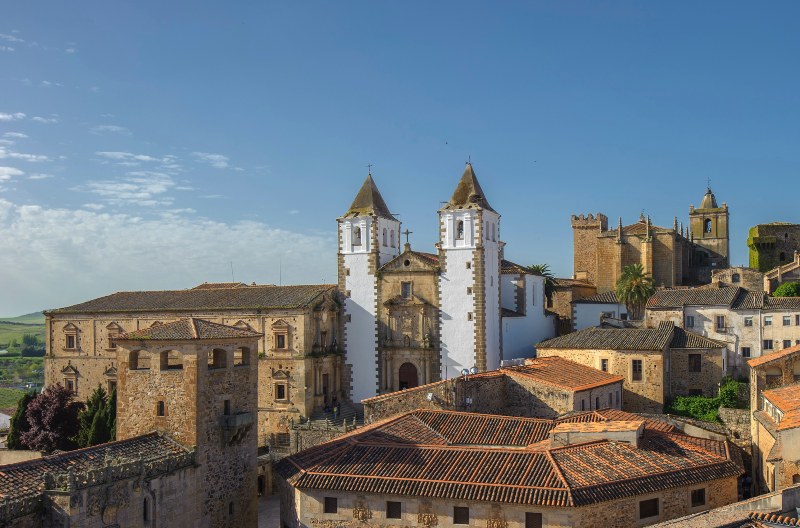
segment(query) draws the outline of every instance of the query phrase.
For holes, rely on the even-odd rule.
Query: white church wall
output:
[[[539,342],[555,336],[555,325],[554,318],[546,314],[543,297],[544,278],[533,275],[525,275],[525,317],[506,317],[502,318],[503,336],[503,360],[534,357],[535,352],[534,345]],[[536,297],[541,294],[542,298]],[[517,277],[511,275],[507,277]]]
[[[581,330],[587,328],[599,326],[602,314],[609,314],[613,318],[621,318],[622,314],[627,315],[627,310],[624,304],[616,303],[574,303],[572,308],[573,316],[573,327],[575,331]]]

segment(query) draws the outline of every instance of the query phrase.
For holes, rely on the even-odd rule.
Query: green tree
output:
[[[629,313],[631,319],[636,320],[642,319],[644,308],[648,299],[655,293],[655,288],[653,278],[646,273],[641,264],[633,264],[623,267],[622,274],[616,284],[616,294],[619,301],[625,304]]]
[[[107,395],[105,390],[99,385],[89,398],[84,409],[78,414],[78,430],[77,435],[73,439],[79,448],[89,447],[97,444],[92,442],[99,436],[104,435],[102,430],[94,430],[98,427],[104,427],[101,425],[96,425],[97,417],[102,415],[107,403]],[[108,437],[108,431],[104,434]],[[105,421],[104,417],[101,421]]]
[[[796,282],[787,282],[780,285],[773,293],[773,297],[800,297],[800,283]]]
[[[528,269],[534,274],[542,276],[544,279],[544,285],[545,295],[548,301],[552,301],[552,297],[555,287],[555,278],[550,269],[548,264],[536,264],[528,266]]]
[[[116,410],[117,396],[116,389],[113,389],[108,398],[105,410],[105,414],[109,435],[108,441],[112,441],[116,440]]]
[[[36,391],[30,391],[23,396],[18,402],[16,411],[10,421],[10,430],[6,442],[7,449],[17,450],[26,448],[20,442],[20,436],[24,433],[30,430],[30,424],[28,420],[27,411],[28,405],[36,396]]]

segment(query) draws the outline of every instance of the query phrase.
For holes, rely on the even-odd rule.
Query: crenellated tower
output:
[[[582,215],[571,215],[571,225],[573,230],[574,252],[574,269],[573,278],[587,281],[593,284],[597,283],[598,264],[597,260],[598,246],[598,235],[608,231],[608,217],[598,212],[596,216],[590,213],[586,216]]]
[[[442,267],[439,284],[441,352],[442,356],[442,378],[454,378],[464,369],[475,367],[480,371],[499,368],[502,351],[502,343],[500,323],[500,267],[501,251],[499,215],[489,204],[469,162],[451,198],[439,211],[440,248]]]
[[[376,395],[378,390],[377,370],[378,366],[378,346],[377,303],[380,284],[377,278],[377,269],[400,253],[400,222],[391,214],[372,177],[369,173],[347,212],[338,219],[338,283],[340,291],[345,294],[344,311],[344,342],[352,401],[357,404],[363,399]]]

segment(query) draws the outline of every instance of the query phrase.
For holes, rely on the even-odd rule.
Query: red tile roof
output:
[[[780,422],[777,426],[778,431],[800,427],[800,383],[796,383],[790,385],[768,390],[762,392],[763,397],[765,398],[782,412],[783,416]]]
[[[558,356],[530,359],[524,366],[502,368],[501,372],[513,376],[522,376],[533,379],[540,383],[553,386],[571,391],[581,391],[624,381],[624,376],[615,375],[586,366]]]
[[[721,478],[738,476],[743,470],[731,459],[726,442],[701,439],[675,433],[667,425],[651,429],[647,420],[644,435],[638,446],[604,440],[552,449],[543,444],[552,428],[562,421],[420,410],[386,420],[283,459],[276,467],[279,474],[297,488],[319,489],[548,506],[579,506]],[[591,412],[569,416],[571,422],[607,420],[603,413]],[[638,419],[636,415],[615,411],[615,415],[629,420]]]
[[[800,344],[767,354],[748,360],[748,365],[751,367],[757,367],[773,361],[785,358],[795,353],[800,352]]]

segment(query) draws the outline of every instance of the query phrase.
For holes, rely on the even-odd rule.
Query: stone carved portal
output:
[[[399,387],[401,390],[414,388],[419,386],[419,380],[417,368],[413,363],[405,363],[400,366],[399,373]]]

